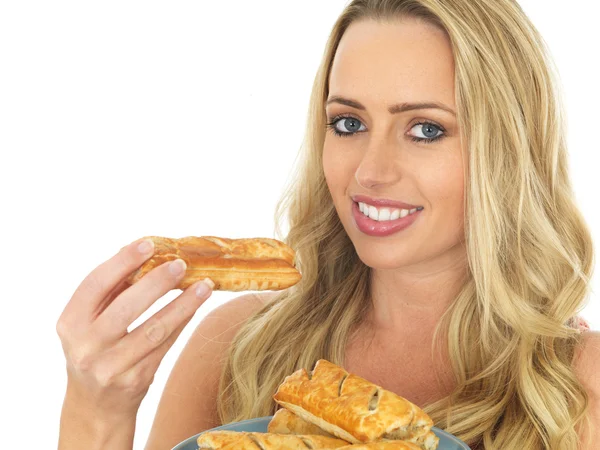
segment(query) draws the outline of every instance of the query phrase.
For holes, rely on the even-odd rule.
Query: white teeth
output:
[[[391,217],[390,210],[386,208],[384,208],[379,211],[379,216],[378,220],[382,221],[386,221],[390,220],[390,215]]]
[[[378,220],[379,213],[375,206],[369,206],[368,209],[368,217],[374,220]]]
[[[367,216],[373,220],[382,221],[394,220],[405,217],[410,214],[416,212],[417,208],[414,208],[410,210],[402,209],[395,209],[383,208],[379,209],[371,205],[366,205],[368,204],[359,201],[359,210],[366,216]]]

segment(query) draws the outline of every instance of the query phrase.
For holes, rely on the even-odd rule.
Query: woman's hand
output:
[[[58,320],[57,331],[62,343],[67,363],[68,383],[63,416],[69,404],[74,409],[90,411],[97,418],[115,421],[135,418],[138,409],[153,380],[156,371],[164,356],[196,311],[211,294],[212,280],[196,283],[130,333],[127,328],[158,299],[175,287],[185,272],[185,263],[181,260],[166,263],[154,269],[132,286],[126,283],[127,276],[142,265],[153,253],[152,241],[137,241],[119,250],[117,254],[94,269],[78,287]],[[61,422],[61,435],[64,428]]]

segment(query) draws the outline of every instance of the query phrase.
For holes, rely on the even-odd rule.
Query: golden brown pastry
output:
[[[208,277],[215,283],[214,290],[238,291],[251,290],[282,290],[294,285],[301,279],[301,275],[295,267],[295,251],[282,242],[274,239],[262,238],[229,239],[210,236],[196,237],[192,236],[176,239],[154,236],[146,236],[155,243],[155,254],[135,272],[128,277],[127,281],[132,284],[138,281],[152,269],[168,261],[182,258],[187,264],[186,273],[176,288],[183,290],[198,281]]]
[[[314,435],[287,435],[267,433],[241,432],[229,431],[210,431],[200,435],[197,439],[197,443],[200,449],[221,450],[229,449],[246,450],[278,450],[282,449],[295,450],[318,449],[333,449],[347,446],[348,442],[336,438]]]
[[[435,434],[433,431],[429,431],[425,434],[421,435],[417,435],[405,440],[412,443],[418,444],[420,449],[425,450],[436,450],[438,446],[439,442],[439,438]]]
[[[305,369],[298,370],[284,380],[273,397],[276,402],[305,420],[340,438],[355,444],[384,440],[399,440],[424,441],[433,425],[432,419],[418,407],[407,400],[362,378],[347,372],[342,368],[326,360],[319,360],[310,376]],[[436,448],[438,439],[434,436],[435,443],[432,449]]]
[[[269,423],[267,431],[271,433],[286,434],[301,434],[322,435],[330,437],[336,437],[318,426],[303,419],[287,409],[283,408],[277,411]],[[419,450],[436,450],[440,439],[430,430],[428,433],[409,438],[401,442],[409,442],[417,445]],[[393,442],[400,442],[398,441],[390,441]]]
[[[364,444],[355,444],[343,447],[338,448],[337,450],[420,450],[420,447],[412,443],[404,441],[386,441],[384,442],[379,442]]]
[[[336,437],[312,423],[308,422],[285,408],[282,408],[277,411],[269,423],[267,431],[270,433],[285,434],[292,434],[297,435],[301,434],[314,435],[321,435],[331,437]]]

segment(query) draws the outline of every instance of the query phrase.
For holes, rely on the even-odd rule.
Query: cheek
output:
[[[340,151],[336,151],[334,147],[327,145],[327,141],[326,139],[323,151],[322,161],[324,174],[329,188],[332,193],[346,188],[354,173],[352,169],[352,162],[350,158],[344,158]]]
[[[430,201],[433,213],[437,220],[442,221],[453,228],[457,234],[462,234],[462,229],[464,220],[464,177],[462,161],[454,159],[445,164],[438,166],[435,171],[431,171],[427,173],[427,179],[422,181],[421,185],[427,190],[425,197]]]
[[[429,185],[433,191],[430,198],[435,199],[441,204],[437,206],[444,205],[449,208],[456,209],[454,208],[459,207],[462,202],[463,192],[464,186],[462,173],[456,173],[446,172],[445,176],[432,179]]]
[[[453,151],[445,155],[441,154],[437,159],[438,162],[430,165],[424,164],[419,172],[424,177],[423,186],[429,187],[430,191],[429,193],[432,200],[437,199],[438,201],[447,200],[449,204],[456,205],[457,201],[462,200],[464,185],[463,163],[459,152]]]

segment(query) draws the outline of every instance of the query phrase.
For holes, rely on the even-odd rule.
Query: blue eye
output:
[[[352,135],[359,131],[360,125],[361,124],[360,120],[350,116],[338,116],[326,125],[330,128],[336,136],[340,136],[344,137]],[[338,121],[339,122],[350,131],[345,132],[341,131],[337,128]]]
[[[336,136],[345,137],[350,137],[361,131],[365,131],[360,129],[361,121],[351,116],[343,115],[338,115],[331,122],[327,123],[327,129],[330,129]],[[445,135],[443,128],[435,123],[425,121],[414,124],[412,128],[420,127],[424,136],[425,137],[418,137],[412,136],[411,139],[414,142],[430,143],[442,139]],[[338,123],[341,123],[348,131],[340,131],[338,127]],[[441,134],[436,134],[437,132],[441,132]]]
[[[421,132],[424,136],[423,138],[417,137],[412,137],[412,140],[416,142],[423,142],[427,143],[435,141],[439,139],[444,136],[443,131],[440,127],[430,122],[421,122],[414,125],[411,129],[420,127]],[[438,132],[442,132],[442,134],[435,134]]]

